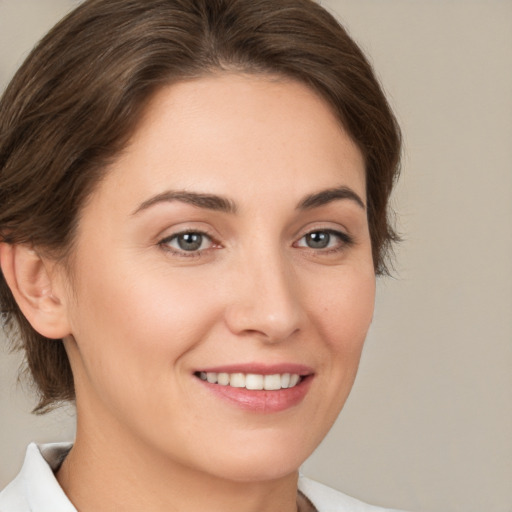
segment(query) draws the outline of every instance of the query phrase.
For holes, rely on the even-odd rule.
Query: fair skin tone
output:
[[[343,406],[353,382],[373,310],[375,279],[366,212],[363,156],[327,106],[316,94],[302,84],[282,79],[225,74],[172,85],[156,94],[127,148],[114,163],[83,209],[72,259],[73,279],[59,266],[43,261],[38,268],[39,300],[21,307],[36,328],[53,337],[63,337],[75,377],[77,401],[77,438],[57,477],[78,511],[238,511],[291,512],[296,510],[297,469],[324,437]],[[2,248],[2,267],[7,275],[18,257],[36,261],[38,254]],[[50,313],[34,313],[43,302]],[[16,288],[16,270],[12,270],[11,287]],[[267,390],[245,389],[249,387],[265,385]]]

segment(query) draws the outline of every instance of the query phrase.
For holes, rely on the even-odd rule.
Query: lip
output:
[[[275,413],[287,410],[300,404],[307,394],[314,377],[314,371],[308,366],[297,364],[276,364],[272,365],[253,363],[248,364],[228,365],[202,368],[196,372],[194,377],[200,385],[220,399],[235,407],[243,410],[261,414]],[[295,387],[270,391],[266,390],[249,390],[245,388],[238,388],[211,383],[202,380],[196,376],[198,372],[235,373],[252,373],[266,375],[289,373],[301,375],[302,379]]]

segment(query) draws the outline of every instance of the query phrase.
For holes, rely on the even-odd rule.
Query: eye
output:
[[[181,253],[198,253],[213,247],[214,243],[210,236],[205,233],[197,231],[189,231],[175,234],[160,241],[159,244],[169,249],[174,252]]]
[[[330,230],[316,230],[308,233],[301,238],[296,244],[297,247],[303,247],[316,250],[340,250],[348,245],[352,244],[352,238],[348,235],[340,231]]]

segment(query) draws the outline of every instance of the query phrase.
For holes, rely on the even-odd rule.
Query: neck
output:
[[[78,419],[76,442],[56,476],[64,491],[76,508],[82,512],[99,512],[115,510],[126,512],[149,510],[153,512],[173,511],[188,512],[203,510],[210,512],[224,512],[229,509],[241,512],[297,512],[297,472],[272,480],[241,482],[218,477],[187,466],[158,453],[139,440],[128,439],[120,433],[116,435],[108,428],[98,432],[82,424],[79,414]]]

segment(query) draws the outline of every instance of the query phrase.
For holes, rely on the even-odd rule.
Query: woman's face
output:
[[[347,398],[355,376],[365,336],[372,317],[375,280],[367,218],[363,157],[323,100],[306,87],[291,81],[239,75],[219,75],[174,85],[160,91],[151,102],[134,137],[84,207],[79,226],[66,305],[71,335],[66,341],[76,381],[79,435],[108,440],[108,449],[156,453],[170,464],[238,481],[265,480],[293,473],[327,433]]]

